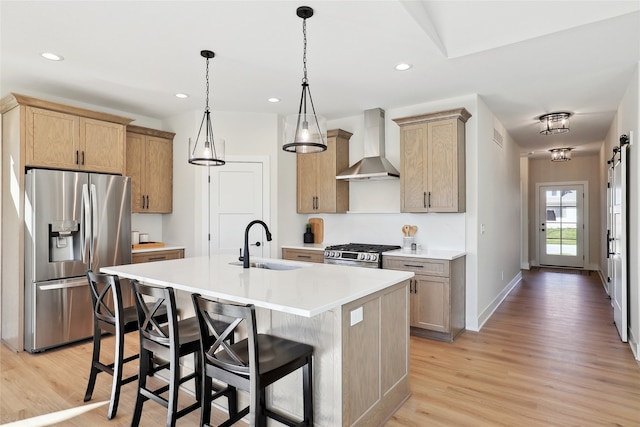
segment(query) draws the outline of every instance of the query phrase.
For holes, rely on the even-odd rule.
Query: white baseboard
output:
[[[637,337],[634,336],[633,331],[630,327],[628,330],[628,343],[636,360],[640,362],[640,343]]]
[[[484,325],[512,290],[521,282],[522,278],[522,272],[518,272],[518,273],[496,297],[492,302],[480,315],[478,319],[478,326],[477,331],[481,330]]]
[[[522,262],[520,266],[520,269],[525,270],[530,270],[531,266],[532,265],[528,262]]]

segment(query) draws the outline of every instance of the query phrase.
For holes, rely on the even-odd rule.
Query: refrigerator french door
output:
[[[115,175],[38,169],[29,169],[25,178],[25,351],[37,352],[92,336],[92,303],[85,274],[88,269],[97,271],[104,266],[127,264],[131,263],[131,219],[130,178]]]

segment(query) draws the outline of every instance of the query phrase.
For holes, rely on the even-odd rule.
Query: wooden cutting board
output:
[[[324,227],[322,218],[308,218],[308,222],[311,226],[311,230],[314,235],[314,243],[322,243],[324,238]]]
[[[133,250],[161,248],[165,246],[163,242],[149,242],[145,243],[133,244],[132,247]]]

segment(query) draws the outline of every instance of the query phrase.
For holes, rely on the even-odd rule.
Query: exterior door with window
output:
[[[569,185],[539,185],[539,239],[538,243],[539,253],[539,264],[547,266],[570,267],[584,268],[585,264],[584,248],[585,244],[584,205],[584,184],[573,184]]]

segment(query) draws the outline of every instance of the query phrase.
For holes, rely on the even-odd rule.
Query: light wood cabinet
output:
[[[131,189],[132,213],[168,213],[172,212],[173,144],[174,133],[135,126],[128,126],[127,131],[126,164],[126,174],[131,177]]]
[[[321,153],[309,154],[297,154],[297,213],[331,213],[346,212],[349,207],[349,186],[347,181],[336,180],[336,175],[349,167],[349,148],[348,143],[352,133],[339,129],[327,131],[327,150]]]
[[[282,248],[282,258],[286,260],[303,261],[307,262],[324,263],[324,251],[320,250],[290,249],[292,248]]]
[[[124,144],[125,126],[120,123],[115,123],[36,107],[26,106],[26,124],[25,165],[29,167],[40,167],[120,174],[124,175]]]
[[[467,110],[463,108],[424,115],[395,119],[394,120],[400,127],[400,141],[401,163],[400,179],[401,193],[401,212],[464,212],[466,208],[465,173],[465,123],[471,116]]]
[[[411,271],[415,273],[414,278],[410,280],[410,318],[411,334],[418,336],[446,341],[453,341],[458,334],[464,330],[465,326],[465,257],[459,257],[452,261],[410,257],[387,257],[383,256],[383,268],[396,270]]]
[[[162,250],[146,252],[140,252],[132,254],[132,263],[142,263],[160,261],[184,258],[184,249],[170,249],[166,250]]]

